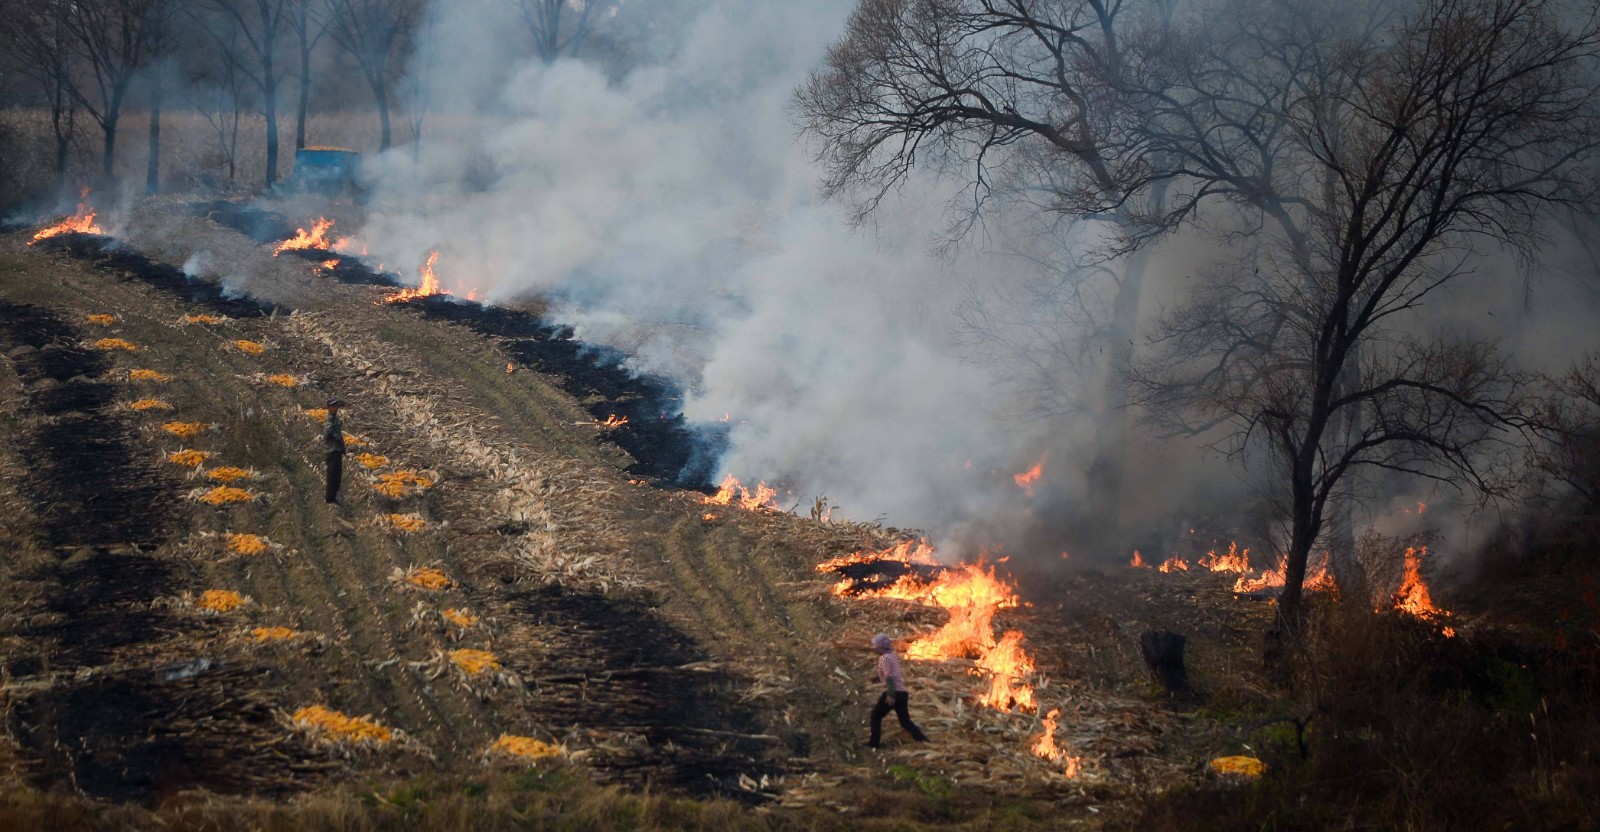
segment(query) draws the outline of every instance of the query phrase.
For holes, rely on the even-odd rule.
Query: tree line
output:
[[[48,111],[57,191],[67,186],[70,149],[84,126],[98,134],[101,184],[113,180],[119,131],[130,98],[137,92],[149,113],[149,153],[145,191],[159,191],[161,111],[171,89],[215,88],[221,101],[198,99],[193,104],[218,132],[231,169],[238,143],[241,115],[252,107],[265,118],[265,188],[280,179],[280,123],[286,91],[293,96],[295,149],[306,147],[306,125],[316,79],[315,60],[322,50],[334,49],[355,67],[368,90],[380,125],[379,151],[392,147],[396,85],[433,20],[426,0],[12,0],[0,20],[0,69],[26,81],[26,102]],[[618,0],[506,0],[526,27],[530,51],[546,63],[578,53]],[[414,133],[420,130],[425,98],[410,103]]]

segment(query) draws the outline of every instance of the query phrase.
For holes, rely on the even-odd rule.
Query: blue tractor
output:
[[[360,182],[361,154],[357,151],[345,148],[318,146],[310,146],[296,151],[294,169],[288,184],[291,190],[320,193],[332,197],[337,197],[348,191],[360,197]]]

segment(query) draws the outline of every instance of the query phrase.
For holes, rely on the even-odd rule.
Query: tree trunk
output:
[[[279,141],[276,106],[276,89],[267,89],[265,93],[263,104],[266,126],[266,163],[265,186],[269,191],[278,180]]]
[[[1149,261],[1148,249],[1142,248],[1128,256],[1114,301],[1113,320],[1108,336],[1107,357],[1095,452],[1088,475],[1093,515],[1113,527],[1109,530],[1113,535],[1121,528],[1120,513],[1125,464],[1128,393],[1127,381],[1131,372],[1142,283]]]
[[[114,114],[108,114],[107,118],[102,121],[103,141],[102,175],[103,187],[112,187],[115,182],[114,166],[118,116]]]
[[[382,80],[371,83],[379,111],[381,127],[380,153],[388,150],[391,146],[391,118],[389,102],[386,87]]]
[[[300,60],[300,68],[299,89],[296,118],[296,150],[304,149],[306,145],[306,124],[311,86],[310,69],[310,48],[302,45]]]
[[[153,90],[150,112],[149,141],[146,182],[146,195],[156,195],[159,191],[160,183],[161,116],[162,92],[158,81]]]
[[[55,141],[54,187],[58,199],[67,195],[68,168],[72,135],[74,131],[72,125],[76,117],[75,108],[70,108],[62,102],[58,93],[53,109],[53,129]]]

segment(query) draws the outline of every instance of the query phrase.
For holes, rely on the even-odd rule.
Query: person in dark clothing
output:
[[[879,655],[877,666],[877,680],[887,686],[871,713],[871,733],[869,746],[875,749],[880,745],[882,720],[892,709],[896,714],[900,725],[918,742],[929,742],[928,738],[910,718],[908,710],[908,694],[902,674],[898,657],[894,652],[890,638],[885,633],[873,636],[872,646]]]
[[[339,414],[344,404],[340,399],[328,400],[326,407],[328,413],[322,437],[325,446],[327,473],[325,499],[326,504],[338,504],[338,495],[342,480],[342,464],[346,449],[343,430]]]

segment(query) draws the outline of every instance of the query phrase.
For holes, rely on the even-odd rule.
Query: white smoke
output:
[[[728,415],[735,425],[724,469],[744,479],[780,481],[796,504],[826,493],[849,515],[948,531],[1021,495],[1009,478],[1039,455],[1038,437],[1006,425],[1007,403],[985,369],[967,363],[952,334],[954,311],[970,282],[1003,280],[1017,265],[971,247],[948,259],[928,253],[950,195],[925,182],[888,201],[870,229],[849,228],[842,207],[818,202],[815,171],[787,113],[791,93],[842,29],[851,2],[780,4],[733,0],[703,6],[671,59],[613,79],[584,61],[508,61],[503,55],[521,50],[513,28],[495,45],[481,21],[504,12],[499,0],[452,4],[436,36],[454,44],[477,32],[472,49],[454,55],[438,84],[469,106],[437,116],[415,167],[408,149],[394,153],[362,235],[377,259],[412,265],[438,247],[440,280],[460,294],[474,288],[490,303],[543,292],[557,299],[557,314],[586,340],[624,346],[641,370],[668,373],[691,388],[686,416],[704,422]],[[503,89],[490,91],[483,78],[507,78]]]

